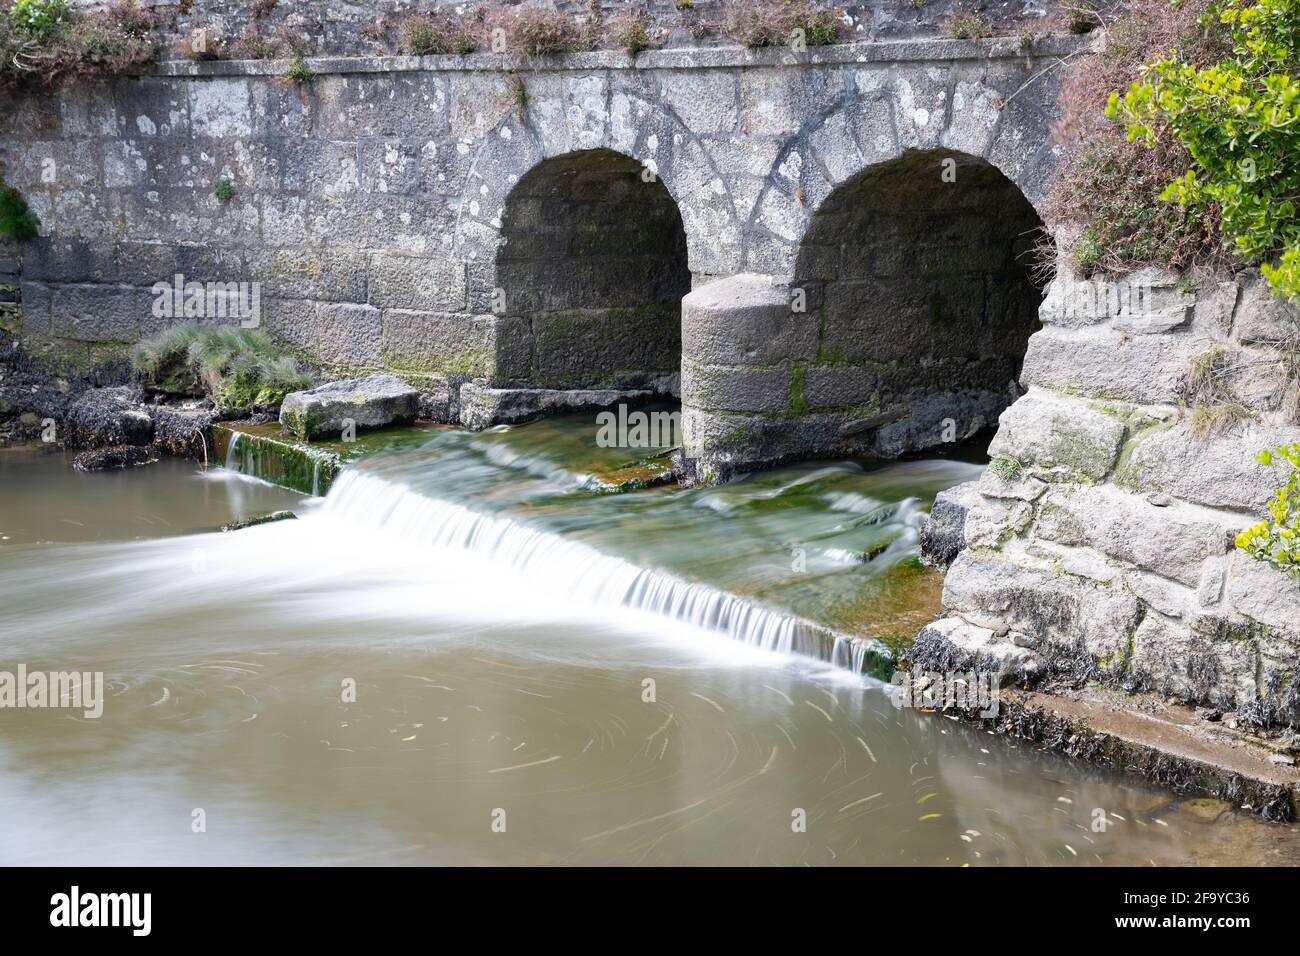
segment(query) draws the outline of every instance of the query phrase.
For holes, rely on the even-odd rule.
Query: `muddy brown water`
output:
[[[916,520],[939,488],[971,476],[976,466],[938,459],[870,468],[842,461],[780,469],[723,488],[596,494],[583,463],[596,453],[560,440],[578,426],[555,423],[471,436],[452,431],[351,465],[326,499],[309,499],[230,473],[173,460],[119,474],[76,475],[60,454],[0,450],[0,669],[102,671],[107,686],[101,718],[66,709],[0,709],[0,863],[713,864],[906,865],[1293,864],[1300,861],[1298,830],[1187,803],[1133,779],[1100,772],[935,716],[894,708],[882,683],[776,649],[783,611],[869,637],[910,629],[936,610],[939,580],[915,561]],[[701,612],[647,599],[629,608],[618,597],[643,568],[689,583]],[[708,625],[720,593],[763,607],[771,617],[745,616],[729,636]],[[210,531],[226,520],[290,507],[301,518],[225,534]]]

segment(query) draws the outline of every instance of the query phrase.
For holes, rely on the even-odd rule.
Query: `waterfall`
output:
[[[428,546],[481,554],[523,573],[549,591],[598,606],[618,606],[649,612],[725,635],[740,642],[769,651],[802,654],[862,671],[871,659],[889,655],[878,642],[836,633],[809,621],[770,609],[739,596],[659,570],[642,568],[579,543],[507,518],[476,512],[455,503],[426,497],[398,484],[351,469],[340,475],[328,492],[321,515],[367,526]]]
[[[243,433],[236,431],[232,431],[225,457],[224,467],[228,470],[239,472],[239,459],[237,450]]]
[[[242,430],[219,424],[212,428],[218,454],[225,441],[224,465],[226,469],[300,492],[318,497],[327,491],[342,465],[341,457],[333,451],[314,448],[307,444],[275,435]]]

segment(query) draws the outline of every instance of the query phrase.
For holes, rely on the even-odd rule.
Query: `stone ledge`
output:
[[[1264,818],[1279,821],[1293,821],[1300,807],[1300,770],[1271,762],[1267,750],[1238,736],[1201,729],[1190,709],[1092,687],[1069,694],[1020,691],[1003,697],[1000,716],[988,720],[959,711],[954,715],[998,734],[1042,744],[1046,749],[1142,777],[1184,794],[1208,794]]]
[[[779,67],[911,62],[1049,59],[1091,49],[1096,41],[1094,36],[1053,35],[1035,42],[1029,51],[1022,49],[1018,36],[996,37],[980,40],[931,39],[848,43],[809,49],[804,55],[773,48],[753,50],[742,47],[686,48],[645,51],[632,61],[622,50],[599,50],[546,58],[538,64],[519,54],[474,53],[466,55],[408,56],[333,56],[305,58],[302,65],[317,75],[417,72],[580,72],[596,70],[709,69],[762,66]],[[157,63],[151,75],[182,77],[282,76],[290,69],[286,61],[244,60],[190,61],[176,60]]]

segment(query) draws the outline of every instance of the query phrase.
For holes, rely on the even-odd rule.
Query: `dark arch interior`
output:
[[[510,192],[502,217],[503,243],[497,255],[497,280],[504,294],[507,313],[521,318],[531,351],[526,370],[520,368],[515,378],[533,386],[550,388],[655,386],[675,391],[680,364],[680,300],[690,289],[685,233],[677,206],[665,186],[655,178],[645,181],[639,162],[608,150],[588,150],[546,160],[528,172]]]
[[[806,371],[809,409],[842,409],[875,417],[879,427],[864,434],[869,450],[888,457],[964,438],[995,424],[997,415],[1013,400],[1029,337],[1036,328],[1042,291],[1031,278],[1031,251],[1042,222],[1016,185],[987,162],[964,154],[934,151],[910,154],[868,170],[837,188],[816,212],[797,259],[795,284],[807,290],[810,309],[821,313],[817,366]]]

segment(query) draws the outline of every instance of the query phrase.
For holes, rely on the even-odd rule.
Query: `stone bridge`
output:
[[[549,404],[588,404],[609,389],[680,393],[687,454],[706,476],[721,476],[740,465],[846,451],[892,455],[964,436],[991,424],[1010,401],[1042,295],[1030,280],[1029,254],[1041,224],[1035,210],[1056,158],[1049,134],[1062,58],[1087,39],[1060,35],[1025,44],[1014,38],[855,43],[803,51],[726,48],[584,53],[531,66],[503,56],[318,58],[307,62],[314,80],[294,86],[272,62],[166,63],[154,72],[56,96],[10,95],[0,154],[6,180],[24,194],[43,224],[43,237],[18,249],[24,335],[86,368],[121,357],[125,346],[173,321],[155,310],[155,283],[259,283],[261,325],[304,358],[338,373],[387,368],[423,384],[431,413],[480,425]]]

